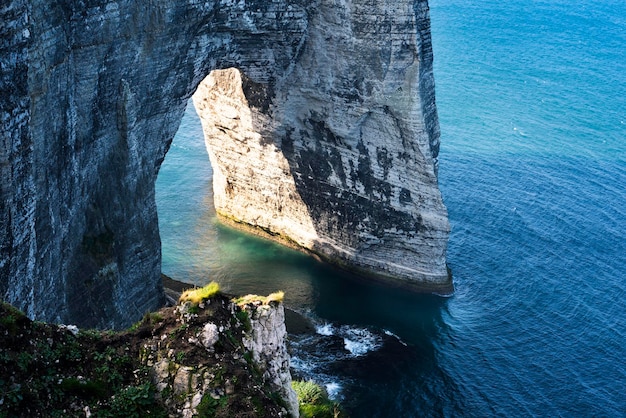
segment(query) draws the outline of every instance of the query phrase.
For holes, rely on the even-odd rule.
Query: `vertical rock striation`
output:
[[[28,2],[24,0],[11,0],[0,5],[0,20],[2,24],[0,31],[0,295],[6,299],[25,302],[33,299],[33,295],[42,287],[46,287],[46,283],[38,283],[36,275],[37,243],[35,233],[35,211],[37,199],[34,180],[34,148],[33,139],[29,132],[30,108],[31,100],[29,92],[28,71],[28,48],[31,37],[29,21]],[[32,317],[34,313],[34,305],[26,303],[20,303],[21,308]]]
[[[0,6],[0,173],[0,295],[35,318],[101,328],[125,326],[163,301],[160,283],[160,245],[154,191],[156,177],[189,98],[211,70],[238,67],[251,121],[249,132],[256,132],[255,141],[280,153],[267,166],[290,174],[292,180],[270,186],[269,201],[289,189],[300,203],[293,206],[294,217],[308,219],[292,233],[276,229],[302,245],[307,239],[312,250],[332,260],[412,283],[429,283],[435,290],[449,287],[444,258],[448,226],[436,183],[437,128],[426,0],[412,0],[391,4],[361,0],[334,3],[327,0],[163,1],[98,0],[76,1],[9,0]],[[227,174],[221,189],[228,190]]]

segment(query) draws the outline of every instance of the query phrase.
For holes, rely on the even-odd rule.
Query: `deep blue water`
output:
[[[356,417],[491,416],[626,416],[626,4],[623,0],[569,1],[430,0],[438,107],[441,125],[440,186],[453,224],[448,256],[457,292],[449,299],[408,294],[363,283],[280,246],[217,225],[211,203],[210,168],[202,140],[202,129],[190,108],[160,174],[157,186],[164,272],[197,285],[216,279],[225,289],[236,293],[286,291],[286,304],[313,319],[318,327],[318,335],[292,338],[297,373],[319,380]]]

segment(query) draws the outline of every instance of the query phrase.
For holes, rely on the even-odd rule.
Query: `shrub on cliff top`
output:
[[[219,284],[215,282],[212,282],[207,285],[201,288],[195,289],[190,289],[183,292],[179,299],[179,303],[188,301],[194,304],[198,304],[204,300],[216,295],[219,291]]]

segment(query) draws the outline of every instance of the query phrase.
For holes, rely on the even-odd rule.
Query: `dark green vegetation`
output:
[[[131,334],[82,331],[75,335],[68,329],[32,321],[9,305],[2,303],[0,310],[0,393],[0,417],[54,416],[84,416],[87,407],[94,417],[167,417],[166,410],[155,400],[155,388],[150,382],[148,368],[139,364],[136,347],[132,342]]]
[[[8,304],[2,303],[0,309],[0,417],[84,417],[89,412],[92,417],[163,417],[180,415],[187,395],[173,384],[173,377],[161,392],[157,391],[155,376],[154,364],[166,358],[171,377],[180,369],[186,368],[203,376],[211,376],[205,387],[208,389],[197,408],[197,417],[277,417],[281,410],[281,401],[265,385],[261,375],[254,365],[249,363],[241,342],[243,330],[249,328],[249,320],[242,323],[228,297],[220,294],[213,296],[207,306],[192,313],[181,314],[177,307],[164,309],[146,315],[143,320],[123,332],[97,331],[92,330],[73,332],[66,327],[32,321]],[[189,342],[208,321],[225,329],[211,352],[201,346]]]

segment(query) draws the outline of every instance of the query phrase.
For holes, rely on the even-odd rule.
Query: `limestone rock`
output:
[[[299,414],[297,396],[291,385],[290,358],[286,344],[287,335],[285,321],[284,307],[282,303],[271,302],[267,304],[248,304],[243,307],[250,317],[251,329],[244,337],[242,341],[244,346],[252,353],[253,360],[262,371],[264,380],[277,390],[288,406],[290,415],[295,417]]]
[[[144,343],[141,357],[143,364],[150,367],[152,379],[162,401],[171,412],[178,411],[180,416],[197,416],[200,403],[209,399],[226,401],[230,398],[251,398],[239,393],[244,388],[255,388],[258,403],[266,396],[261,390],[267,393],[278,393],[288,406],[288,411],[281,407],[279,414],[270,412],[269,416],[289,416],[295,418],[299,416],[297,396],[291,386],[290,357],[287,350],[283,303],[275,302],[264,303],[257,301],[240,306],[219,294],[212,302],[215,308],[205,309],[209,302],[194,307],[195,314],[189,315],[189,301],[170,309],[176,318],[174,327],[170,317],[166,316],[168,324],[159,326],[160,332],[166,332],[166,339],[157,333],[152,338],[152,343]],[[242,318],[248,318],[249,322],[242,323]],[[240,316],[242,310],[246,311],[246,316]]]
[[[120,332],[85,330],[74,334],[65,327],[31,320],[7,303],[0,303],[0,344],[2,356],[0,371],[0,415],[13,417],[80,416],[85,410],[96,416],[124,413],[118,409],[121,405],[135,412],[133,416],[161,416],[165,413],[172,417],[215,416],[233,416],[297,417],[297,410],[289,414],[277,393],[284,393],[292,387],[277,388],[272,380],[266,380],[261,372],[267,363],[255,364],[254,357],[260,357],[244,346],[247,331],[257,335],[256,322],[250,323],[228,295],[214,294],[210,303],[194,306],[194,315],[184,315],[185,308],[168,307],[147,315],[131,328]],[[284,337],[268,341],[273,345],[266,348],[261,340],[254,348],[271,357],[273,352],[283,360],[286,352]],[[206,347],[190,340],[201,340],[206,329],[218,329],[218,339],[210,352]],[[258,323],[284,330],[284,324],[264,321]],[[34,387],[38,396],[32,396]]]
[[[202,330],[201,338],[201,342],[207,349],[211,350],[215,344],[219,339],[219,333],[218,328],[215,324],[207,323]]]
[[[445,210],[437,189],[436,169],[439,135],[434,95],[427,0],[406,0],[392,3],[357,0],[338,2],[327,0],[164,1],[98,0],[47,3],[41,0],[7,0],[0,7],[0,175],[0,296],[26,312],[31,318],[100,328],[125,327],[165,301],[160,282],[160,244],[154,190],[157,173],[178,127],[187,101],[211,70],[237,67],[243,73],[242,84],[248,105],[256,140],[285,156],[273,170],[288,170],[292,178],[279,193],[298,218],[306,208],[309,218],[290,237],[299,243],[312,241],[312,250],[334,261],[415,283],[431,283],[434,290],[451,285],[445,270],[445,252],[448,229]],[[276,194],[271,190],[267,199],[277,201]],[[296,189],[293,199],[283,191]],[[228,111],[223,116],[225,122],[235,113]],[[276,219],[275,224],[292,222]]]

